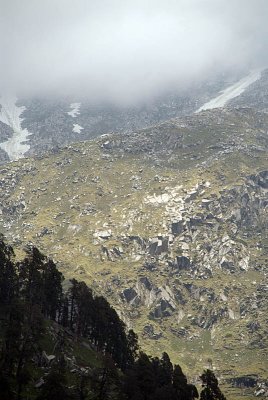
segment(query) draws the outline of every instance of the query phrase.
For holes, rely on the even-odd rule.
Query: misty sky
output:
[[[23,94],[40,94],[51,93],[59,95],[87,96],[91,99],[125,102],[138,101],[160,93],[167,89],[185,87],[195,80],[203,79],[213,73],[235,68],[253,68],[267,64],[268,44],[268,0],[18,0],[0,0],[0,31],[1,37],[0,86],[1,90],[9,88]]]

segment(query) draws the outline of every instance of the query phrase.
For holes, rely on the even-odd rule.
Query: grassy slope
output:
[[[187,128],[181,127],[176,120],[172,126],[163,124],[161,130],[175,138],[183,133],[183,146],[178,148],[165,148],[167,138],[150,154],[144,153],[140,147],[143,138],[150,134],[150,129],[144,130],[134,139],[131,154],[122,151],[129,138],[114,137],[122,142],[111,151],[104,151],[101,146],[107,139],[73,145],[54,154],[49,154],[39,159],[21,160],[6,167],[2,177],[15,170],[18,183],[8,198],[11,204],[21,196],[26,200],[26,210],[11,228],[12,234],[17,235],[22,243],[33,242],[42,250],[57,260],[66,277],[82,279],[94,286],[96,291],[104,293],[113,304],[124,313],[127,307],[119,300],[111,281],[120,278],[119,291],[135,283],[137,276],[146,274],[141,268],[142,260],[136,260],[131,257],[129,245],[124,242],[125,235],[138,235],[145,238],[152,237],[163,231],[164,206],[153,207],[143,201],[147,195],[160,194],[182,185],[181,194],[203,180],[209,180],[211,184],[204,196],[214,193],[218,196],[220,191],[241,183],[247,175],[259,172],[267,167],[267,154],[255,147],[264,145],[264,134],[261,127],[256,131],[256,115],[250,110],[247,115],[229,112],[215,116],[208,112],[205,119],[201,116],[187,122]],[[171,317],[158,322],[148,320],[148,311],[145,307],[140,309],[140,315],[132,321],[145,349],[150,353],[159,355],[164,350],[169,352],[174,362],[180,362],[193,376],[197,376],[208,363],[208,359],[212,359],[213,366],[225,376],[241,375],[249,373],[265,376],[265,354],[263,349],[246,348],[246,338],[241,339],[247,320],[228,320],[222,323],[219,331],[217,327],[212,340],[210,331],[197,332],[191,327],[193,334],[201,335],[188,341],[170,333],[170,326],[180,327],[189,325],[190,319],[186,313],[192,313],[195,306],[193,302],[185,307],[185,316],[179,324]],[[257,283],[264,279],[261,273],[248,271],[241,276],[217,275],[206,281],[194,281],[196,285],[204,285],[218,291],[227,286],[233,287],[234,303],[238,300],[241,293],[253,294],[252,275]],[[101,251],[101,244],[95,244],[93,235],[96,230],[111,229],[113,236],[103,244],[109,249],[117,245],[123,246],[124,256],[114,262],[105,259]],[[143,326],[148,323],[154,325],[156,331],[162,330],[163,338],[156,342],[142,336]],[[161,285],[170,279],[164,267],[157,275],[146,271],[147,276],[157,285]],[[257,251],[254,239],[246,244],[252,248],[251,259],[265,259],[265,255]],[[43,227],[51,229],[52,233],[40,237]],[[34,167],[31,173],[24,173],[25,165]],[[235,282],[240,281],[240,293],[235,290]],[[96,210],[86,215],[82,210],[91,209]],[[8,235],[9,231],[0,225],[0,229]],[[159,138],[159,131],[151,139]],[[268,117],[262,117],[264,125]],[[180,278],[188,282],[190,277]],[[133,188],[133,183],[137,184],[138,189]],[[236,391],[235,398],[239,398]]]

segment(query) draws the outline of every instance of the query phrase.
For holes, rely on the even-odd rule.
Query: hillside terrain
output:
[[[133,330],[128,330],[117,314],[104,297],[94,295],[92,291],[83,281],[65,280],[63,275],[58,270],[53,260],[45,256],[35,246],[27,246],[24,259],[15,260],[13,248],[0,236],[0,374],[0,400],[91,400],[95,399],[104,400],[112,399],[137,400],[163,400],[167,397],[171,400],[193,400],[199,397],[198,390],[195,385],[189,383],[179,364],[172,364],[167,353],[163,353],[161,358],[149,356],[140,350],[137,336]],[[204,371],[200,377],[202,384],[201,399],[204,394],[217,395],[218,400],[226,400],[218,385],[218,381],[214,373],[209,369]]]
[[[109,300],[129,328],[134,328],[140,338],[142,346],[149,354],[158,355],[167,350],[174,362],[178,357],[182,366],[195,380],[204,368],[213,368],[225,383],[227,397],[231,399],[252,399],[266,379],[267,361],[267,251],[267,196],[268,182],[267,137],[268,113],[251,108],[239,107],[204,111],[191,116],[171,119],[160,124],[135,131],[106,135],[91,141],[72,144],[34,158],[26,158],[3,165],[0,174],[0,229],[10,241],[19,247],[31,242],[56,260],[59,267],[66,277],[84,281]]]
[[[118,132],[130,132],[160,123],[173,118],[192,114],[201,106],[215,96],[221,91],[236,83],[239,79],[247,77],[248,71],[238,71],[232,73],[228,73],[212,76],[201,81],[194,82],[184,88],[175,88],[141,104],[97,104],[90,102],[86,99],[75,99],[48,97],[30,97],[26,98],[0,97],[0,162],[5,162],[9,159],[15,160],[23,155],[35,155],[56,147],[66,145],[70,143],[92,139],[105,133]],[[265,86],[265,79],[261,86],[263,91]]]
[[[267,113],[268,107],[268,70],[266,69],[262,71],[261,79],[255,82],[243,93],[241,95],[230,101],[229,106],[245,106],[255,108],[261,111],[266,111]]]

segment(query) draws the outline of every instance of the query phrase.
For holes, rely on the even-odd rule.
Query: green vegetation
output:
[[[67,399],[72,400],[109,399],[142,400],[164,399],[181,400],[193,400],[198,397],[198,391],[194,385],[189,384],[179,365],[173,366],[167,353],[163,353],[162,358],[150,357],[139,351],[137,336],[132,330],[125,332],[125,326],[104,298],[97,296],[93,297],[92,292],[84,283],[73,279],[68,290],[64,293],[62,287],[63,276],[57,269],[53,261],[44,256],[34,247],[27,249],[27,256],[20,262],[15,263],[13,250],[0,236],[0,295],[2,307],[1,314],[0,359],[0,397],[4,400],[22,400],[26,399],[45,400]],[[212,397],[215,399],[224,400],[224,397]],[[53,355],[48,355],[45,351],[51,351]],[[211,397],[202,397],[209,400]]]
[[[105,296],[126,323],[138,333],[143,350],[159,357],[166,350],[174,364],[179,359],[184,371],[195,381],[203,368],[210,368],[208,359],[212,360],[213,370],[225,381],[228,397],[238,399],[242,392],[241,388],[232,388],[230,382],[234,377],[255,374],[263,381],[267,362],[267,332],[265,316],[264,268],[267,263],[267,235],[265,231],[265,211],[259,212],[263,200],[258,193],[258,184],[252,185],[249,175],[257,177],[267,169],[267,116],[248,109],[237,110],[215,110],[181,120],[176,120],[132,134],[106,136],[95,141],[75,144],[35,159],[26,159],[4,166],[0,173],[1,185],[0,201],[1,205],[0,228],[14,246],[18,259],[25,257],[21,247],[30,242],[54,259],[58,268],[66,278],[84,282],[90,286],[94,294]],[[150,239],[171,234],[171,224],[180,212],[182,205],[185,220],[201,215],[202,225],[195,225],[175,238],[167,253],[156,257],[148,255],[148,244]],[[151,317],[158,304],[146,302],[167,285],[175,296],[176,309],[170,311],[170,315],[159,318]],[[137,295],[137,303],[127,302],[123,294],[125,289],[135,289],[143,277],[148,278],[154,290]],[[193,271],[179,270],[172,266],[176,257],[185,255],[192,261]],[[219,254],[227,255],[235,267],[232,272],[221,268]],[[203,182],[209,182],[210,186],[203,186],[194,199],[184,201],[189,193]],[[156,204],[147,200],[163,194],[171,195],[171,201]],[[216,206],[211,212],[202,207],[202,200],[215,199]],[[231,214],[239,209],[246,217],[239,222]],[[98,232],[111,230],[111,236],[104,239],[98,237]],[[144,248],[131,238],[136,235],[145,242]],[[241,259],[246,261],[248,269],[243,270],[238,266]],[[148,335],[145,329],[149,324],[157,335]],[[215,219],[211,225],[206,225],[210,212]],[[248,196],[252,202],[247,208],[242,202]],[[229,237],[227,247],[222,244],[225,236]],[[188,250],[183,248],[182,244],[190,246]],[[205,269],[208,264],[211,274]],[[145,291],[142,285],[140,292]]]

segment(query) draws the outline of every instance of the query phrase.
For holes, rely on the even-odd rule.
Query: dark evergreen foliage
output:
[[[120,398],[121,390],[120,379],[118,371],[111,357],[107,355],[104,360],[102,368],[96,368],[91,378],[91,388],[94,394],[92,397],[97,400],[116,399]]]
[[[42,352],[41,340],[43,336],[45,321],[49,319],[56,322],[56,326],[62,326],[58,331],[54,348],[55,359],[44,379],[44,383],[36,396],[36,400],[71,399],[87,400],[92,399],[104,400],[109,399],[136,400],[192,400],[199,397],[195,386],[189,384],[179,365],[173,366],[167,353],[163,353],[161,358],[156,357],[152,358],[144,353],[139,353],[138,338],[133,329],[126,333],[126,327],[104,297],[94,295],[91,289],[83,282],[72,279],[69,283],[69,288],[64,294],[62,286],[63,277],[52,260],[46,257],[35,247],[28,248],[25,259],[15,264],[13,249],[4,242],[4,238],[0,235],[0,296],[1,306],[0,379],[0,400],[23,400],[26,386],[32,384],[32,376],[33,360],[38,358]],[[76,383],[69,389],[65,357],[66,333],[71,331],[74,338],[85,337],[103,356],[102,366],[93,370],[90,375],[81,371],[76,373]],[[201,378],[204,384],[201,399],[206,400],[214,399],[225,400],[219,389],[217,380],[211,371],[206,371]]]
[[[214,374],[211,370],[207,369],[201,376],[202,383],[203,389],[201,392],[200,400],[226,400],[225,396],[222,393],[219,387],[218,386],[218,381]]]
[[[139,357],[132,368],[126,373],[124,381],[124,392],[127,399],[132,400],[167,400],[192,400],[199,397],[196,387],[187,383],[187,380],[181,369],[177,364],[174,368],[167,353],[163,353],[161,360],[157,357],[151,358],[144,353],[140,353]]]
[[[13,261],[14,253],[12,247],[6,244],[2,235],[0,235],[0,267],[1,265],[0,272],[0,306],[9,305],[14,297],[18,287],[17,284],[17,276],[15,266]]]
[[[81,335],[89,338],[98,351],[111,355],[117,366],[124,370],[134,362],[135,353],[137,350],[137,339],[133,331],[126,334],[125,324],[119,318],[115,310],[109,304],[105,298],[100,296],[93,297],[92,291],[87,286],[84,282],[79,282],[72,278],[70,287],[62,303],[63,310],[61,319],[63,326],[69,326],[77,335]]]
[[[48,376],[47,377],[45,383],[42,388],[41,391],[40,395],[38,396],[36,400],[58,400],[62,399],[67,400],[75,400],[76,398],[72,393],[67,387],[67,381],[65,376],[62,372],[57,369],[52,369]]]
[[[37,304],[41,307],[43,315],[54,320],[59,316],[62,306],[62,285],[63,275],[58,271],[54,262],[46,257],[34,247],[27,249],[27,256],[23,261],[17,264],[20,288],[20,293],[27,302]]]
[[[70,281],[70,288],[64,295],[62,287],[63,275],[58,271],[54,262],[45,256],[35,247],[27,247],[25,259],[15,264],[13,248],[5,243],[4,238],[0,235],[0,283],[1,326],[2,337],[0,357],[0,398],[12,398],[12,389],[16,394],[15,399],[20,399],[24,386],[28,384],[30,376],[27,368],[32,358],[41,352],[40,341],[42,335],[45,318],[56,321],[72,331],[78,337],[82,336],[89,339],[97,350],[113,360],[114,367],[124,370],[133,364],[138,351],[137,337],[133,331],[127,333],[125,325],[119,318],[116,312],[109,304],[106,299],[100,296],[94,296],[90,288],[83,282],[79,282],[74,279]],[[43,399],[51,392],[55,398],[62,393],[67,399],[70,394],[65,393],[64,384],[60,387],[65,377],[60,377],[55,370],[47,378],[42,393]],[[63,354],[64,338],[59,337],[54,350],[59,354]],[[107,368],[103,374],[109,376],[110,372]],[[83,390],[79,391],[81,398]]]

